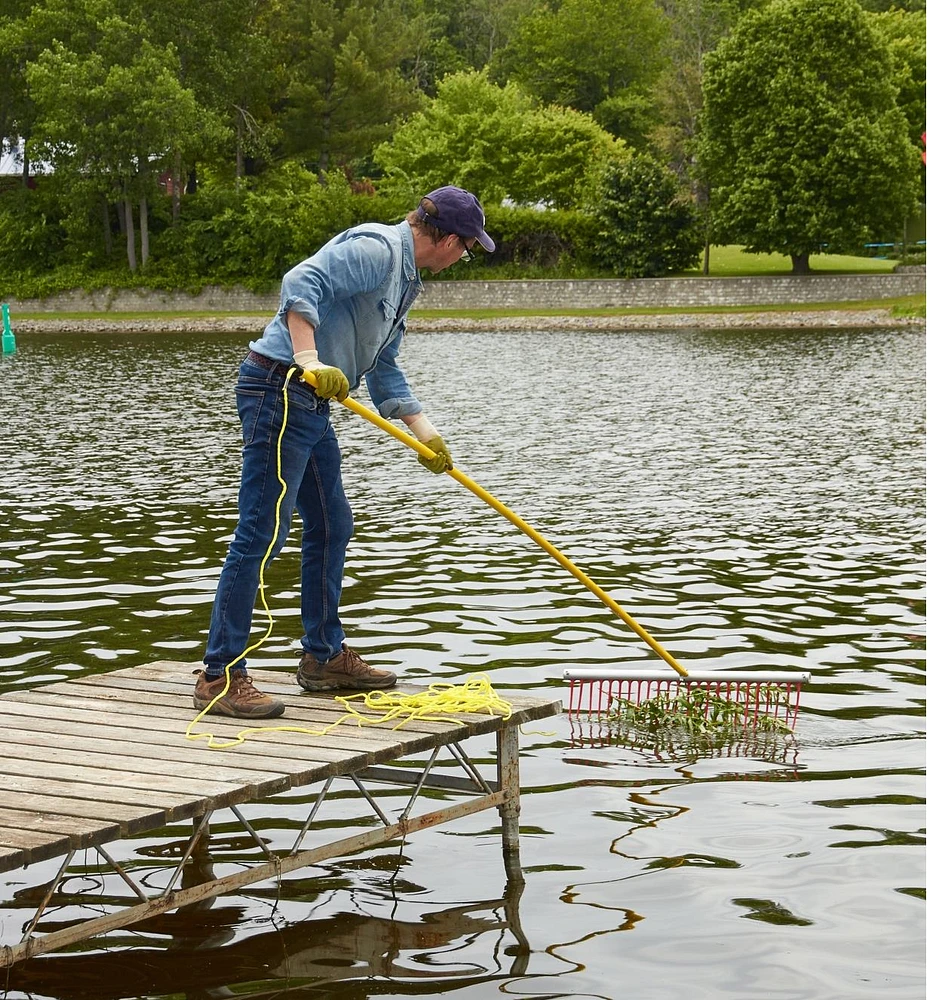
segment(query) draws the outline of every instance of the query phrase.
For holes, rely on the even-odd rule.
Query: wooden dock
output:
[[[502,818],[502,852],[509,878],[521,878],[518,860],[518,726],[560,712],[560,700],[504,695],[514,708],[510,718],[465,714],[445,722],[410,722],[397,729],[343,724],[324,737],[284,732],[257,733],[235,748],[214,750],[184,737],[192,716],[193,663],[159,662],[0,695],[0,872],[64,856],[20,942],[0,946],[0,967],[204,899],[331,858],[352,853],[486,809],[497,808]],[[42,919],[76,851],[92,849],[132,893],[125,906],[67,927],[43,932]],[[198,728],[230,741],[245,726],[291,725],[316,730],[331,724],[344,713],[332,695],[301,693],[290,672],[253,671],[258,687],[287,702],[283,719],[249,722],[207,715]],[[264,854],[264,862],[190,888],[176,888],[185,866],[207,840],[210,819],[218,809],[235,817]],[[161,891],[144,890],[107,850],[107,845],[187,819],[193,823],[186,849]],[[271,850],[237,807],[292,789],[321,784],[301,833],[285,851]],[[308,850],[299,848],[335,779],[346,779],[360,791],[380,825]],[[495,732],[497,764],[492,779],[483,776],[461,745],[467,738]],[[433,812],[414,812],[422,788],[437,788],[458,800]],[[381,784],[410,786],[409,798],[397,816],[395,795],[380,805],[374,791]],[[405,757],[430,754],[427,763],[387,767]],[[433,767],[440,752],[449,757],[458,774]],[[411,693],[422,689],[400,683],[399,690]]]

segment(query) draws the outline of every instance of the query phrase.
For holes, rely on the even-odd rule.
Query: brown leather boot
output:
[[[298,683],[305,691],[350,690],[382,690],[394,686],[397,681],[396,675],[389,671],[371,666],[344,643],[341,652],[325,663],[321,663],[310,653],[304,653],[301,657],[296,677]]]
[[[229,690],[210,710],[210,714],[215,714],[247,719],[268,718],[276,718],[284,714],[285,706],[283,702],[262,693],[256,688],[251,678],[243,671],[232,670],[231,674]],[[199,712],[205,709],[225,688],[225,676],[209,682],[204,671],[196,671],[197,677],[193,700],[194,706]]]

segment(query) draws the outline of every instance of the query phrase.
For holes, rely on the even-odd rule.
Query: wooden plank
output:
[[[183,734],[152,727],[152,716],[119,716],[119,726],[112,725],[116,716],[100,712],[81,712],[49,706],[20,703],[2,698],[0,702],[0,725],[15,726],[25,719],[37,720],[48,731],[67,732],[92,738],[100,727],[104,727],[108,736],[156,745],[163,742],[174,746]],[[313,737],[298,733],[283,733],[264,730],[260,735],[260,743],[254,736],[239,748],[244,753],[260,753],[263,748],[269,748],[273,755],[300,757],[299,749],[303,742],[336,748],[347,756],[354,752],[386,752],[379,758],[397,757],[431,748],[454,739],[458,727],[448,726],[450,736],[440,738],[446,734],[420,734],[391,730],[387,736],[359,735],[357,730],[349,737]],[[245,725],[242,720],[231,720],[231,725],[210,716],[208,729],[223,740],[232,740]]]
[[[48,778],[110,788],[119,786],[124,783],[138,789],[165,792],[189,798],[223,796],[235,790],[234,786],[212,779],[207,768],[203,777],[192,779],[180,778],[171,773],[149,774],[110,768],[104,764],[95,765],[91,762],[60,764],[45,761],[38,765],[34,755],[22,758],[4,757],[2,765],[3,774],[31,777],[41,774],[41,780]]]
[[[156,691],[166,694],[174,693],[184,696],[192,706],[192,683],[179,677],[175,679],[152,665],[146,665],[83,678],[73,683],[116,688],[123,690]],[[282,671],[252,670],[251,674],[260,688],[268,693],[283,697],[287,704],[320,705],[335,706],[335,696],[351,694],[349,692],[304,692],[295,684],[295,670],[292,675]],[[557,706],[551,710],[546,711],[545,715],[559,714],[560,700],[547,697],[541,698],[505,691],[499,694],[512,705],[514,714],[543,707]],[[398,693],[419,694],[427,690],[427,686],[400,681],[394,691]],[[484,713],[466,713],[459,717],[465,721],[488,718]],[[57,688],[70,682],[59,682],[46,688]]]
[[[560,712],[559,701],[505,693],[514,715],[507,721],[488,715],[465,714],[450,721],[408,723],[398,730],[373,727],[340,727],[324,737],[301,733],[264,731],[249,734],[245,743],[223,750],[209,750],[204,740],[185,740],[185,729],[195,714],[192,702],[194,664],[172,661],[158,662],[0,695],[0,842],[0,869],[56,856],[73,846],[88,847],[162,826],[171,819],[184,819],[215,806],[250,800],[422,752],[478,734],[496,732]],[[288,712],[282,720],[256,721],[253,728],[266,731],[280,725],[320,730],[345,714],[334,693],[303,693],[297,688],[293,671],[252,670],[259,687],[284,699]],[[209,715],[197,726],[197,735],[210,731],[218,740],[232,741],[250,722]],[[400,684],[399,692],[420,693],[422,686]]]
[[[102,674],[72,682],[61,682],[38,690],[84,697],[98,696],[119,711],[118,703],[137,704],[138,700],[116,692],[157,693],[161,696],[156,704],[181,709],[188,722],[196,713],[192,706],[192,688],[187,685],[141,678]],[[287,705],[286,721],[299,720],[298,724],[321,727],[330,724],[344,715],[344,707],[336,701],[334,694],[301,692],[294,686],[266,681],[255,672],[255,679],[265,692],[281,697]],[[404,724],[401,731],[444,733],[449,726],[470,728],[469,735],[497,730],[503,723],[502,718],[484,713],[459,713],[451,720],[432,722],[417,720]],[[557,714],[560,710],[560,701],[516,696],[509,698],[513,708],[512,718],[504,723],[519,725],[538,718]],[[401,684],[396,693],[420,693],[424,688],[416,687],[405,690]],[[204,726],[221,716],[208,716],[199,723]],[[377,731],[376,727],[362,727],[361,732]],[[359,729],[351,727],[351,732],[356,733]],[[33,696],[39,692],[26,692]]]
[[[0,713],[44,719],[55,719],[85,723],[89,730],[113,724],[151,732],[156,720],[162,723],[157,728],[183,738],[186,725],[194,717],[190,710],[155,703],[149,706],[121,702],[103,710],[97,707],[100,703],[62,695],[51,695],[38,701],[34,698],[3,698],[0,702]],[[264,730],[263,738],[279,735],[278,728],[293,725],[319,731],[345,713],[330,712],[306,712],[291,708],[291,720],[245,720],[213,715],[204,718],[200,726],[224,739],[233,739],[243,728]],[[289,733],[290,741],[295,737],[326,740],[329,746],[335,744],[345,749],[365,750],[370,742],[396,745],[412,740],[421,735],[434,736],[456,729],[452,724],[439,724],[430,728],[424,733],[405,727],[399,730],[370,727],[345,727],[328,735],[297,733]]]
[[[127,805],[156,806],[170,812],[175,806],[182,806],[191,800],[191,795],[171,793],[167,791],[138,788],[130,776],[127,784],[105,786],[73,780],[61,780],[34,774],[28,775],[0,773],[0,801],[6,792],[13,791],[49,796],[70,800],[86,800],[96,803],[105,798],[105,805],[116,803]],[[207,803],[209,796],[198,796],[203,801]]]
[[[44,813],[36,813],[0,807],[0,827],[43,834],[67,836],[71,839],[70,846],[76,848],[82,848],[89,845],[86,841],[88,837],[104,836],[111,838],[119,836],[119,824],[66,814]]]
[[[106,674],[74,682],[64,682],[33,691],[18,693],[13,700],[25,702],[76,704],[71,698],[97,698],[100,704],[82,706],[89,710],[110,710],[123,713],[125,705],[137,707],[143,700],[143,695],[158,694],[157,701],[150,703],[150,707],[171,707],[180,711],[181,715],[164,716],[174,718],[181,717],[189,721],[198,713],[192,706],[192,688],[183,688],[173,683],[124,678],[112,682]],[[317,721],[319,727],[329,725],[346,714],[346,709],[331,696],[294,691],[292,686],[260,682],[261,689],[282,699],[287,706],[286,721],[297,718],[308,724],[306,720]],[[433,733],[444,732],[447,726],[480,722],[494,717],[484,714],[461,714],[453,720],[428,721],[415,720],[402,727],[411,732]],[[205,718],[200,725],[207,725]],[[209,715],[210,720],[218,717]]]
[[[74,837],[53,833],[42,834],[23,830],[17,827],[10,828],[0,827],[0,871],[16,870],[42,861],[60,857],[72,849]],[[87,842],[79,844],[80,848],[91,847],[90,837],[86,837]],[[111,839],[118,834],[118,827],[116,835],[107,835],[104,839]]]
[[[164,809],[110,802],[105,803],[46,795],[19,790],[7,789],[2,794],[3,808],[35,813],[61,814],[97,820],[107,824],[118,824],[120,835],[125,836],[166,825],[166,814]]]
[[[255,797],[263,797],[288,786],[279,775],[279,768],[259,770],[252,766],[238,766],[239,758],[231,762],[232,766],[224,766],[213,762],[230,755],[229,751],[211,751],[209,760],[204,760],[203,749],[159,747],[159,759],[152,759],[144,746],[120,741],[96,741],[98,746],[105,742],[110,744],[109,750],[88,750],[86,740],[61,734],[19,730],[15,733],[0,729],[0,758],[4,763],[14,754],[39,762],[100,767],[140,774],[161,774],[168,772],[179,777],[198,779],[207,769],[210,779],[238,787],[253,787]]]
[[[34,732],[20,727],[14,732],[0,726],[0,758],[6,751],[2,744],[11,743],[25,747],[36,756],[36,760],[59,760],[63,763],[79,763],[88,756],[105,760],[108,767],[159,774],[167,769],[192,776],[202,773],[207,766],[211,775],[230,782],[251,782],[260,788],[263,795],[270,795],[276,788],[265,789],[264,785],[284,787],[282,771],[290,765],[290,760],[272,757],[245,756],[232,750],[206,750],[202,744],[187,743],[177,746],[162,745],[157,747],[157,757],[152,757],[152,748],[142,743],[131,743],[125,740],[96,738],[91,746],[85,737],[43,730]],[[336,757],[329,753],[324,759],[330,761]]]
[[[290,734],[268,733],[234,748],[234,755],[249,761],[268,762],[282,768],[281,775],[300,785],[322,780],[332,775],[346,774],[361,767],[383,762],[431,748],[435,745],[435,737],[424,737],[406,744],[399,752],[394,744],[370,749],[367,753],[333,749],[331,763],[304,761],[304,747],[294,741]],[[125,728],[112,725],[106,727],[106,739],[97,741],[88,734],[88,726],[69,721],[12,716],[5,718],[0,710],[0,729],[11,726],[27,726],[43,734],[60,734],[76,737],[92,751],[106,744],[107,749],[122,741],[136,745],[145,753],[155,758],[165,747],[173,749],[178,746],[176,734]],[[209,750],[200,743],[203,762],[231,757],[233,751]],[[281,736],[290,736],[289,744],[273,738]]]
[[[14,703],[52,706],[57,709],[69,709],[76,713],[106,713],[121,718],[147,719],[150,726],[152,717],[178,723],[174,731],[182,732],[198,713],[187,705],[187,699],[169,695],[160,695],[158,701],[148,705],[122,698],[94,697],[93,692],[74,684],[68,690],[27,692],[2,701],[3,705]],[[321,730],[345,718],[344,726],[324,736],[339,740],[342,734],[347,738],[375,736],[381,740],[390,740],[395,722],[382,726],[360,726],[338,705],[329,703],[313,706],[297,701],[288,705],[285,717],[279,720],[254,720],[232,719],[226,716],[210,715],[203,718],[198,725],[203,729],[213,731],[216,724],[231,726],[236,731],[252,725],[257,727],[296,726],[319,731],[317,735],[322,738]],[[402,732],[438,734],[446,732],[452,721],[428,722],[417,720],[402,726]]]
[[[359,759],[368,759],[371,755],[332,748],[329,762],[303,761],[303,746],[271,744],[268,736],[253,739],[231,750],[208,750],[204,743],[181,742],[176,734],[152,730],[145,732],[112,724],[105,728],[105,736],[88,736],[87,726],[68,721],[22,717],[4,719],[0,703],[0,728],[14,724],[24,736],[57,737],[70,737],[73,745],[87,747],[89,752],[114,753],[140,753],[156,760],[163,752],[167,761],[178,755],[206,766],[214,760],[222,762],[235,761],[250,767],[266,769],[276,774],[285,774],[287,770],[312,771],[319,768],[322,778],[327,769]]]

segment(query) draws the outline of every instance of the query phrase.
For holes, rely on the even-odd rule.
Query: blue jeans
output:
[[[287,388],[288,414],[281,449],[281,470],[287,489],[281,505],[279,530],[274,538],[275,510],[281,489],[277,474],[277,442],[283,418],[285,365],[269,370],[246,360],[241,366],[236,394],[244,446],[238,522],[219,580],[204,659],[208,678],[222,676],[226,666],[249,645],[251,621],[258,592],[261,563],[270,545],[273,559],[284,546],[295,508],[302,520],[301,613],[304,631],[302,647],[323,663],[339,653],[345,636],[338,614],[346,549],[353,531],[353,516],[342,486],[340,449],[329,418],[330,404],[294,375]],[[245,669],[245,660],[239,660],[233,669]]]

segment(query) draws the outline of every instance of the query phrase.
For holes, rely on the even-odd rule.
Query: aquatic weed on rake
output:
[[[680,725],[694,733],[738,728],[789,731],[796,726],[802,686],[810,680],[810,672],[788,671],[690,671],[676,677],[659,670],[627,670],[600,668],[572,668],[564,671],[564,679],[570,682],[569,712],[623,714],[636,725],[643,723],[652,727],[661,720],[668,725]]]

